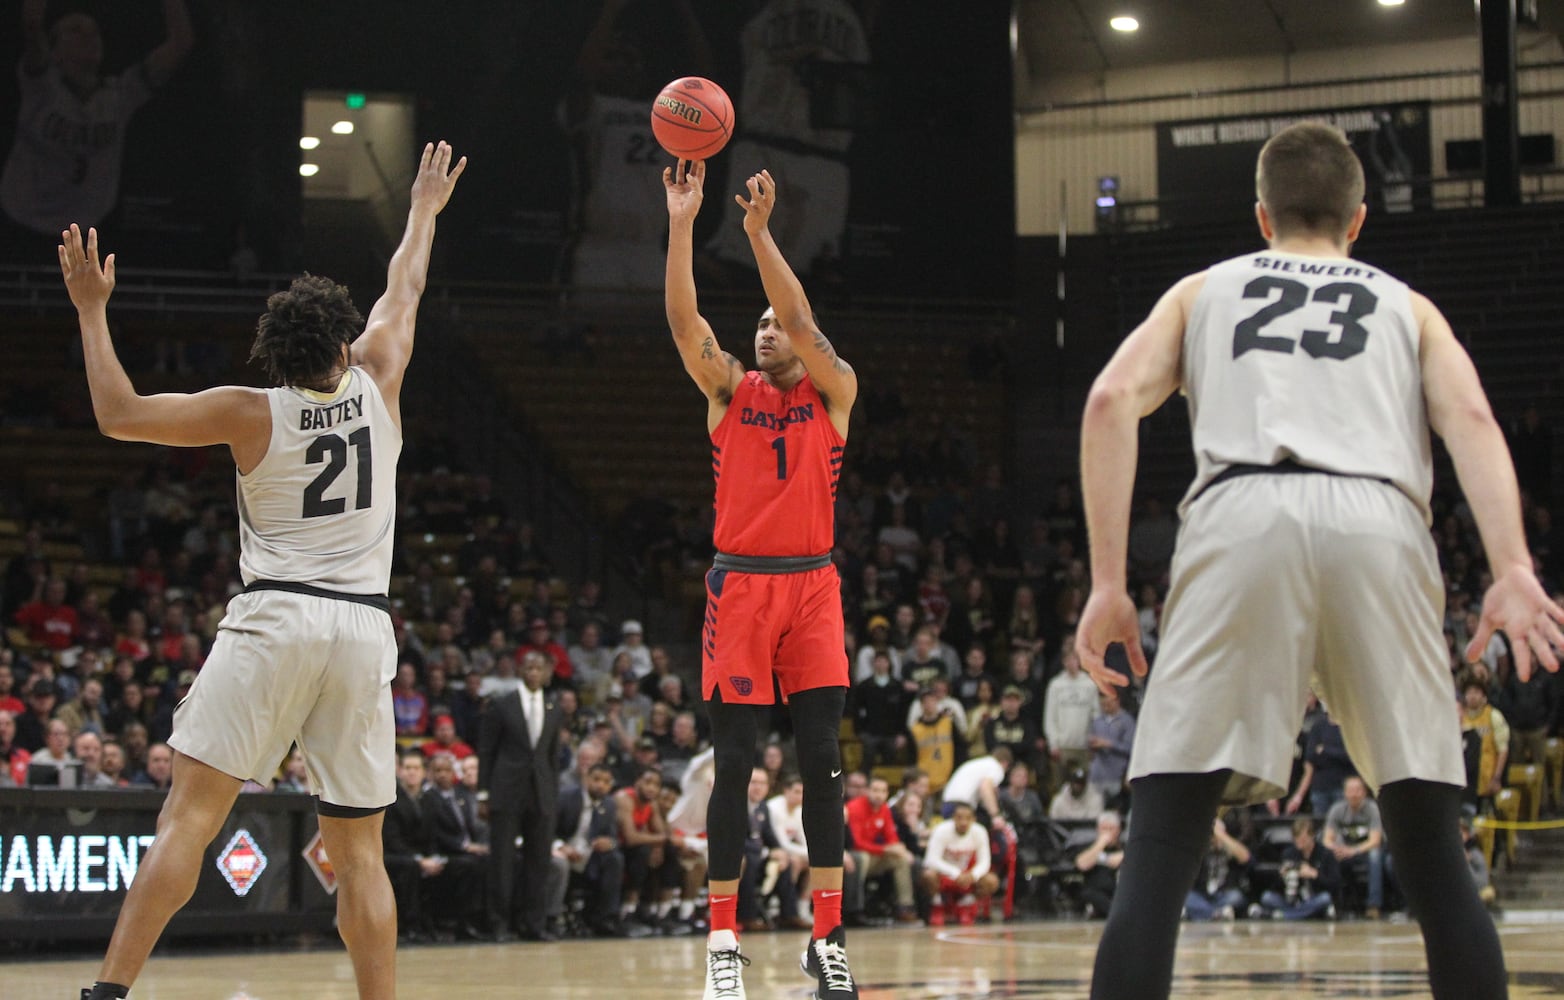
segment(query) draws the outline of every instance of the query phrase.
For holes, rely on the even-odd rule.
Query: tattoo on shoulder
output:
[[[705,360],[713,358],[716,352],[716,347],[714,337],[708,336],[702,344],[701,349],[701,359]]]
[[[826,336],[817,330],[813,343],[814,348],[830,362],[834,370],[840,373],[845,373],[846,369],[845,363],[838,357],[833,347]]]

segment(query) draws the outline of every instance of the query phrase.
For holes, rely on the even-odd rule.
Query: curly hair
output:
[[[351,342],[363,328],[364,320],[352,301],[347,288],[327,278],[306,274],[295,279],[287,291],[274,293],[267,299],[267,311],[260,317],[249,360],[258,361],[277,384],[289,385],[326,376],[339,359],[343,345]]]

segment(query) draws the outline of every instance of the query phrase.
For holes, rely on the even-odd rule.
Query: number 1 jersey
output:
[[[711,435],[713,470],[716,481],[714,543],[720,553],[748,556],[812,556],[830,553],[834,544],[834,501],[846,442],[828,416],[824,401],[808,375],[786,393],[771,384],[760,371],[749,371],[737,388],[725,415]]]
[[[268,388],[272,422],[270,443],[264,458],[249,474],[237,476],[241,543],[240,568],[245,584],[258,580],[298,583],[351,594],[384,595],[388,592],[395,524],[395,479],[402,438],[375,383],[362,368],[352,366],[336,392],[328,394],[295,387]]]
[[[1421,376],[1420,336],[1407,285],[1377,268],[1346,258],[1326,258],[1265,250],[1211,266],[1187,321],[1182,350],[1182,382],[1188,401],[1197,474],[1184,500],[1185,505],[1226,468],[1233,465],[1271,465],[1287,460],[1334,473],[1388,480],[1414,501],[1427,522],[1432,481],[1431,448]]]

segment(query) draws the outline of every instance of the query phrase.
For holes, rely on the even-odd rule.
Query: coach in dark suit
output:
[[[478,786],[480,799],[487,794],[492,855],[489,904],[492,930],[497,940],[510,940],[516,879],[514,842],[518,833],[524,838],[520,872],[526,888],[520,922],[522,934],[533,939],[552,940],[557,937],[545,927],[545,889],[550,868],[551,845],[556,825],[561,713],[542,689],[550,674],[550,666],[541,653],[529,652],[524,657],[520,669],[523,686],[519,691],[494,695],[488,702],[480,725]]]

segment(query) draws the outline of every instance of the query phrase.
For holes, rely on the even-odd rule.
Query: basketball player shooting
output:
[[[1130,765],[1135,823],[1096,960],[1091,993],[1094,1000],[1153,1000],[1169,996],[1181,906],[1205,851],[1218,803],[1258,803],[1286,793],[1297,730],[1311,683],[1340,724],[1351,759],[1378,796],[1397,876],[1422,931],[1435,1000],[1502,999],[1507,983],[1498,935],[1469,875],[1457,823],[1465,777],[1457,712],[1442,636],[1444,589],[1430,533],[1431,429],[1443,439],[1480,532],[1494,580],[1466,656],[1475,660],[1497,629],[1508,633],[1519,678],[1529,678],[1534,660],[1555,671],[1564,610],[1548,599],[1532,570],[1513,465],[1471,361],[1436,306],[1397,279],[1347,256],[1365,220],[1363,170],[1341,131],[1311,121],[1272,136],[1258,157],[1256,216],[1269,249],[1220,263],[1173,286],[1121,346],[1092,387],[1083,419],[1081,462],[1093,588],[1077,632],[1076,648],[1086,669],[1105,691],[1129,680],[1103,664],[1107,645],[1123,642],[1134,672],[1147,674],[1135,608],[1126,591],[1126,546],[1139,422],[1180,388],[1188,397],[1198,473],[1185,498],[1155,675],[1149,683]]]
[[[240,503],[240,567],[246,590],[230,602],[208,658],[188,696],[177,707],[170,744],[176,752],[172,785],[157,821],[155,841],[144,856],[119,915],[97,983],[81,991],[82,1000],[125,998],[168,921],[193,895],[206,846],[218,835],[246,778],[268,779],[295,740],[306,755],[322,836],[338,880],[338,923],[363,1000],[395,996],[396,909],[382,858],[381,819],[396,795],[394,722],[390,686],[397,664],[388,593],[395,524],[395,474],[402,441],[399,397],[439,214],[467,163],[442,142],[423,148],[404,236],[388,267],[387,287],[364,325],[345,288],[324,278],[305,275],[269,298],[250,354],[279,385],[268,390],[228,386],[191,394],[138,395],[115,354],[105,311],[115,283],[115,255],[100,263],[97,230],[70,226],[57,250],[64,281],[79,316],[88,382],[99,429],[112,438],[181,447],[229,446],[236,465]]]
[[[858,377],[818,327],[803,288],[767,229],[777,198],[776,184],[765,170],[747,179],[747,195],[735,195],[770,306],[760,316],[754,338],[757,371],[718,347],[711,326],[699,311],[693,272],[693,226],[703,198],[706,163],[681,161],[663,174],[670,225],[665,298],[668,322],[686,370],[708,399],[707,420],[716,485],[714,542],[718,553],[707,576],[707,604],[703,634],[702,695],[710,709],[716,774],[708,809],[710,924],[705,1000],[744,1000],[735,906],[747,827],[746,790],[752,769],[762,707],[772,704],[774,678],[790,707],[804,787],[803,822],[810,856],[814,925],[802,964],[817,981],[818,1000],[844,1000],[858,994],[846,960],[841,901],[844,832],[838,734],[849,680],[837,570],[831,562],[834,500]]]

